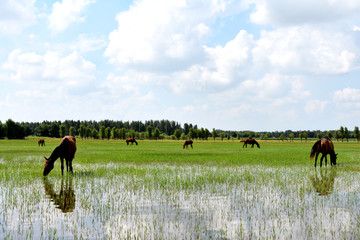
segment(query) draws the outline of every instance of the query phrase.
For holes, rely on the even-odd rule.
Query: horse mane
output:
[[[316,141],[311,150],[310,156],[310,160],[312,160],[314,157],[316,153],[318,148],[321,144],[321,140],[317,140],[319,141]]]

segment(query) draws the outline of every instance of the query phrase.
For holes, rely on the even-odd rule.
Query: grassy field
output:
[[[62,178],[59,159],[47,178],[43,179],[44,156],[49,156],[54,148],[60,143],[60,139],[46,139],[46,147],[38,147],[36,137],[23,140],[0,140],[0,239],[7,239],[49,239],[79,238],[88,239],[232,239],[250,238],[255,239],[302,238],[319,239],[360,238],[360,211],[358,201],[360,197],[360,144],[355,142],[334,142],[335,150],[338,154],[337,167],[314,168],[314,161],[309,161],[309,154],[314,141],[299,142],[260,141],[261,148],[242,148],[240,141],[194,141],[194,149],[182,149],[182,141],[139,141],[139,145],[126,145],[125,141],[113,140],[77,140],[77,152],[73,162],[74,174],[65,173]]]

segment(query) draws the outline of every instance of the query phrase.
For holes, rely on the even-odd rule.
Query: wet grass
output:
[[[182,149],[182,141],[139,141],[139,145],[127,146],[124,141],[77,140],[78,150],[73,163],[74,173],[61,176],[60,161],[56,162],[54,169],[45,180],[42,176],[44,162],[43,155],[48,156],[59,143],[60,139],[46,139],[46,147],[37,147],[37,139],[21,140],[0,140],[0,239],[7,239],[166,239],[289,239],[293,238],[316,239],[360,238],[360,210],[358,202],[360,195],[360,148],[358,143],[347,143],[335,142],[335,151],[339,153],[338,166],[313,169],[314,162],[309,160],[310,149],[314,141],[302,142],[284,142],[272,141],[260,142],[262,148],[245,148],[237,141],[195,141],[193,149]]]

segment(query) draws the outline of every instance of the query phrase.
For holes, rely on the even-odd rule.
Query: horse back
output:
[[[76,150],[76,141],[75,137],[71,136],[65,136],[62,140],[60,146],[62,146],[64,151],[64,154],[69,156],[73,158],[75,154]]]
[[[334,152],[334,146],[331,140],[327,139],[328,138],[324,138],[318,141],[321,141],[321,152],[324,154],[328,154]]]

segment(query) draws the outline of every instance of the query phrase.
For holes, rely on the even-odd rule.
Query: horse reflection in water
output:
[[[64,178],[62,178],[61,183],[61,188],[59,193],[55,192],[54,185],[46,178],[44,178],[44,183],[45,191],[46,195],[50,196],[51,199],[56,207],[60,209],[63,213],[72,212],[75,208],[75,194],[73,189],[72,188],[72,177],[67,176],[69,177],[66,177],[66,182],[64,186]]]
[[[328,169],[320,169],[320,174],[315,169],[315,174],[310,176],[310,180],[313,186],[315,191],[320,195],[322,196],[326,196],[332,192],[334,187],[335,180],[336,174],[336,169],[332,168],[331,168],[329,172]]]

